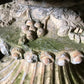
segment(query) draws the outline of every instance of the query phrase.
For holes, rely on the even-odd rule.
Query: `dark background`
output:
[[[0,0],[0,4],[4,4],[10,2],[12,2],[12,0]]]
[[[26,1],[33,1],[40,2],[51,3],[62,2],[60,3],[65,2],[74,2],[78,3],[79,2],[84,1],[84,0],[23,0]],[[0,0],[0,4],[2,4],[13,1],[14,0]]]

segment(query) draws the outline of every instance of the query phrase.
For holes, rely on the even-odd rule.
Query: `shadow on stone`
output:
[[[12,0],[0,0],[0,5],[3,4],[14,1]]]
[[[0,61],[4,56],[0,51]]]

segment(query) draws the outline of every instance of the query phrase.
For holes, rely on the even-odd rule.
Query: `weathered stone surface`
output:
[[[65,20],[57,19],[51,14],[50,17],[53,22],[58,29],[61,27],[66,26],[68,26],[68,24]]]
[[[36,20],[40,20],[41,21],[45,19],[46,17],[47,16],[48,16],[50,12],[52,9],[53,8],[41,8],[35,7],[31,7],[31,14],[33,19]]]
[[[28,6],[26,6],[19,4],[20,5],[15,5],[16,7],[11,10],[10,11],[10,15],[13,17],[17,18],[21,16],[25,13],[25,16],[28,8]]]
[[[7,55],[8,57],[9,53],[9,47],[7,43],[5,42],[4,41],[1,37],[0,39],[0,51],[1,51],[3,55]]]
[[[83,3],[83,0],[78,1],[78,0],[77,1],[71,0],[63,0],[65,1],[61,0],[25,0],[27,1],[23,0],[17,0],[18,2],[18,3],[32,6],[43,7],[52,7],[50,6],[55,7],[70,7],[75,5],[79,5],[79,4]],[[77,4],[77,2],[78,2],[78,3]]]
[[[76,28],[74,31],[74,33],[78,33],[79,32],[79,28]]]
[[[5,28],[0,31],[2,36],[4,32],[6,33],[4,36],[11,46],[17,46],[22,47],[25,51],[25,52],[29,50],[30,49],[38,51],[36,55],[34,54],[33,53],[31,57],[30,55],[31,60],[27,60],[27,62],[25,62],[26,60],[25,55],[24,57],[25,59],[19,60],[15,60],[15,65],[13,62],[11,65],[11,63],[3,69],[1,69],[3,73],[1,73],[0,78],[0,84],[10,84],[12,83],[17,84],[22,84],[24,83],[31,84],[35,83],[40,84],[47,83],[51,84],[55,83],[58,84],[62,83],[65,84],[69,84],[72,82],[76,84],[77,83],[79,83],[80,84],[81,82],[84,83],[83,79],[84,77],[80,74],[81,79],[82,81],[80,82],[76,80],[77,78],[74,76],[77,75],[77,77],[79,73],[77,69],[79,65],[75,66],[75,69],[78,73],[74,75],[75,72],[73,68],[74,68],[72,64],[66,65],[62,67],[60,67],[57,65],[55,65],[55,63],[48,66],[46,66],[42,63],[40,63],[36,61],[40,61],[39,55],[42,50],[47,51],[55,51],[53,57],[54,55],[54,60],[57,56],[57,51],[61,50],[61,49],[65,50],[65,48],[68,50],[75,49],[73,48],[84,49],[80,47],[83,45],[78,45],[66,38],[59,38],[61,37],[56,38],[57,31],[58,29],[58,35],[60,36],[64,36],[68,34],[71,40],[76,39],[77,42],[79,42],[79,38],[76,36],[75,36],[73,31],[68,33],[70,26],[73,29],[79,25],[80,24],[83,28],[83,23],[78,15],[72,11],[64,8],[57,8],[57,7],[53,9],[52,7],[49,8],[37,7],[38,5],[35,7],[28,6],[24,4],[24,5],[19,4],[19,5],[15,3],[15,5],[12,5],[11,10],[11,11],[13,10],[14,11],[10,13],[9,17],[14,17],[16,20],[15,24],[16,23],[17,25],[13,24],[18,27],[19,27],[23,24],[25,24],[28,19],[29,19],[26,14],[30,14],[30,19],[33,19],[35,24],[35,21],[39,21],[40,20],[43,26],[42,27],[42,28],[46,26],[46,30],[48,30],[47,34],[48,33],[49,34],[48,38],[44,37],[43,38],[35,39],[35,41],[31,41],[25,45],[18,45],[17,42],[19,36],[19,31],[17,31],[15,28],[14,30],[11,28],[7,30],[4,29],[7,29]],[[28,39],[31,39],[33,36],[30,35],[28,31],[27,33]],[[59,65],[63,65],[63,61],[61,59]],[[45,19],[49,14],[50,18],[49,17],[48,21],[45,21],[47,19]],[[34,62],[37,62],[35,63],[26,63],[32,61],[32,60],[32,58]],[[3,63],[0,62],[0,66],[5,63],[5,64],[7,63],[3,61]],[[24,42],[26,40],[23,38],[20,39]],[[31,10],[28,12],[26,7],[29,7],[27,8]],[[69,75],[66,73],[71,73],[69,74],[71,78],[67,77]],[[5,22],[3,17],[5,16],[2,16],[2,20]],[[45,24],[43,23],[43,19],[45,23],[46,22],[48,22]],[[47,62],[49,61],[44,59],[45,62]],[[21,2],[26,0],[24,0],[19,0]],[[12,56],[17,56],[17,54],[15,54]],[[64,53],[63,55],[60,57],[64,57]],[[27,57],[27,59],[30,57],[28,55]],[[27,0],[25,1],[27,2],[30,0]],[[25,3],[29,5],[30,5],[29,3]],[[22,34],[21,36],[26,36],[24,35]],[[49,39],[49,37],[50,35],[51,39]],[[34,5],[34,2],[32,1],[29,2],[33,2]],[[45,5],[44,3],[41,5]],[[4,31],[2,33],[2,30],[4,30]],[[65,81],[61,81],[61,79],[63,80]],[[18,33],[17,35],[16,32],[18,32]],[[71,59],[70,61],[67,62],[71,62]],[[26,54],[29,55],[29,51],[28,54]],[[7,64],[9,62],[8,60]],[[80,65],[83,66],[83,65],[84,64]],[[45,54],[44,57],[45,59]],[[83,73],[84,75],[84,72],[82,72]],[[78,78],[80,79],[79,76]],[[22,44],[24,44],[23,42]],[[50,55],[49,57],[51,57]],[[78,60],[77,58],[76,60]],[[13,63],[13,67],[12,65]],[[79,68],[81,68],[80,66]],[[7,72],[6,70],[7,68]],[[54,74],[55,72],[55,76]],[[9,36],[6,36],[7,35]],[[52,39],[53,38],[55,39]],[[17,45],[14,45],[15,44]]]
[[[80,43],[81,39],[80,41],[80,35],[76,34],[75,35],[75,40],[74,38],[75,42]]]
[[[84,43],[84,36],[82,34],[81,37],[81,43]]]
[[[67,36],[69,29],[69,27],[65,26],[62,27],[58,30],[57,35],[62,37]]]
[[[80,28],[79,32],[77,32],[81,34],[84,30]]]
[[[75,34],[73,33],[69,33],[68,35],[70,40],[74,40],[75,36]]]

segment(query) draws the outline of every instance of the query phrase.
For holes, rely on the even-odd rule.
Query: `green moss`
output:
[[[17,66],[12,74],[11,78],[12,78],[16,75],[17,71],[19,68],[21,63],[20,62],[18,66]]]
[[[29,84],[30,81],[32,77],[32,73],[30,73],[26,76],[24,84]]]
[[[4,28],[0,28],[0,36],[6,40],[6,42],[8,42],[11,46],[16,47],[14,46],[19,46],[23,48],[25,50],[29,50],[29,48],[33,49],[34,50],[38,50],[53,51],[59,51],[64,50],[75,49],[84,50],[84,45],[82,44],[75,43],[74,41],[69,40],[69,38],[67,37],[62,38],[64,37],[60,38],[62,37],[57,37],[56,35],[56,39],[52,38],[48,38],[48,36],[46,37],[39,38],[33,41],[29,41],[31,42],[27,43],[27,46],[23,45],[18,45],[18,40],[20,36],[20,32],[19,28],[14,28],[10,26],[11,27]]]
[[[53,51],[60,50],[58,51],[63,50],[76,49],[83,50],[84,45],[82,44],[78,44],[73,41],[69,40],[69,38],[68,37],[62,38],[53,39],[51,38],[47,38],[43,37],[45,38],[40,38],[34,41],[32,41],[28,43],[29,47],[36,50],[36,49],[39,50]]]
[[[40,38],[34,41],[28,43],[30,44],[28,44],[30,48],[34,49],[41,50],[51,51],[60,49],[60,47],[64,45],[60,44],[59,43],[57,40],[46,38]]]
[[[9,27],[5,27],[1,28],[0,26],[0,37],[1,37],[7,42],[10,44],[17,44],[18,42],[18,40],[20,36],[19,37],[20,34],[20,32],[19,28],[14,28],[10,26]]]
[[[13,84],[20,84],[20,82],[22,78],[24,72],[22,70],[21,72],[16,79]]]

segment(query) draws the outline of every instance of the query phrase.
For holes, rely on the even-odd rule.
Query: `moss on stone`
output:
[[[18,43],[18,40],[20,36],[19,37],[20,33],[19,35],[20,31],[19,28],[14,28],[10,26],[8,27],[2,27],[4,28],[0,27],[0,37],[2,38],[7,42],[11,44],[13,44],[13,45]]]
[[[21,72],[16,79],[13,84],[20,84],[20,82],[22,78],[24,72],[22,70]]]
[[[6,42],[8,42],[11,46],[16,47],[14,46],[19,46],[23,48],[25,50],[29,50],[29,48],[33,49],[34,50],[38,50],[53,51],[57,51],[66,50],[73,49],[84,50],[83,48],[84,46],[83,44],[79,44],[74,42],[74,41],[69,40],[69,38],[67,37],[57,37],[56,35],[56,39],[52,38],[45,37],[39,38],[33,41],[29,41],[31,42],[27,43],[26,47],[25,45],[18,45],[18,40],[20,36],[20,29],[18,28],[14,28],[10,26],[11,27],[4,28],[0,28],[0,36],[6,40]]]
[[[78,44],[73,41],[69,40],[69,38],[67,37],[54,39],[50,38],[46,38],[44,37],[45,38],[40,38],[34,41],[28,43],[29,47],[33,49],[41,50],[52,51],[56,51],[67,50],[76,49],[83,50],[83,46],[84,46],[83,44]]]
[[[17,66],[12,74],[11,78],[12,78],[16,75],[17,71],[19,68],[21,63],[20,62],[18,66]]]

